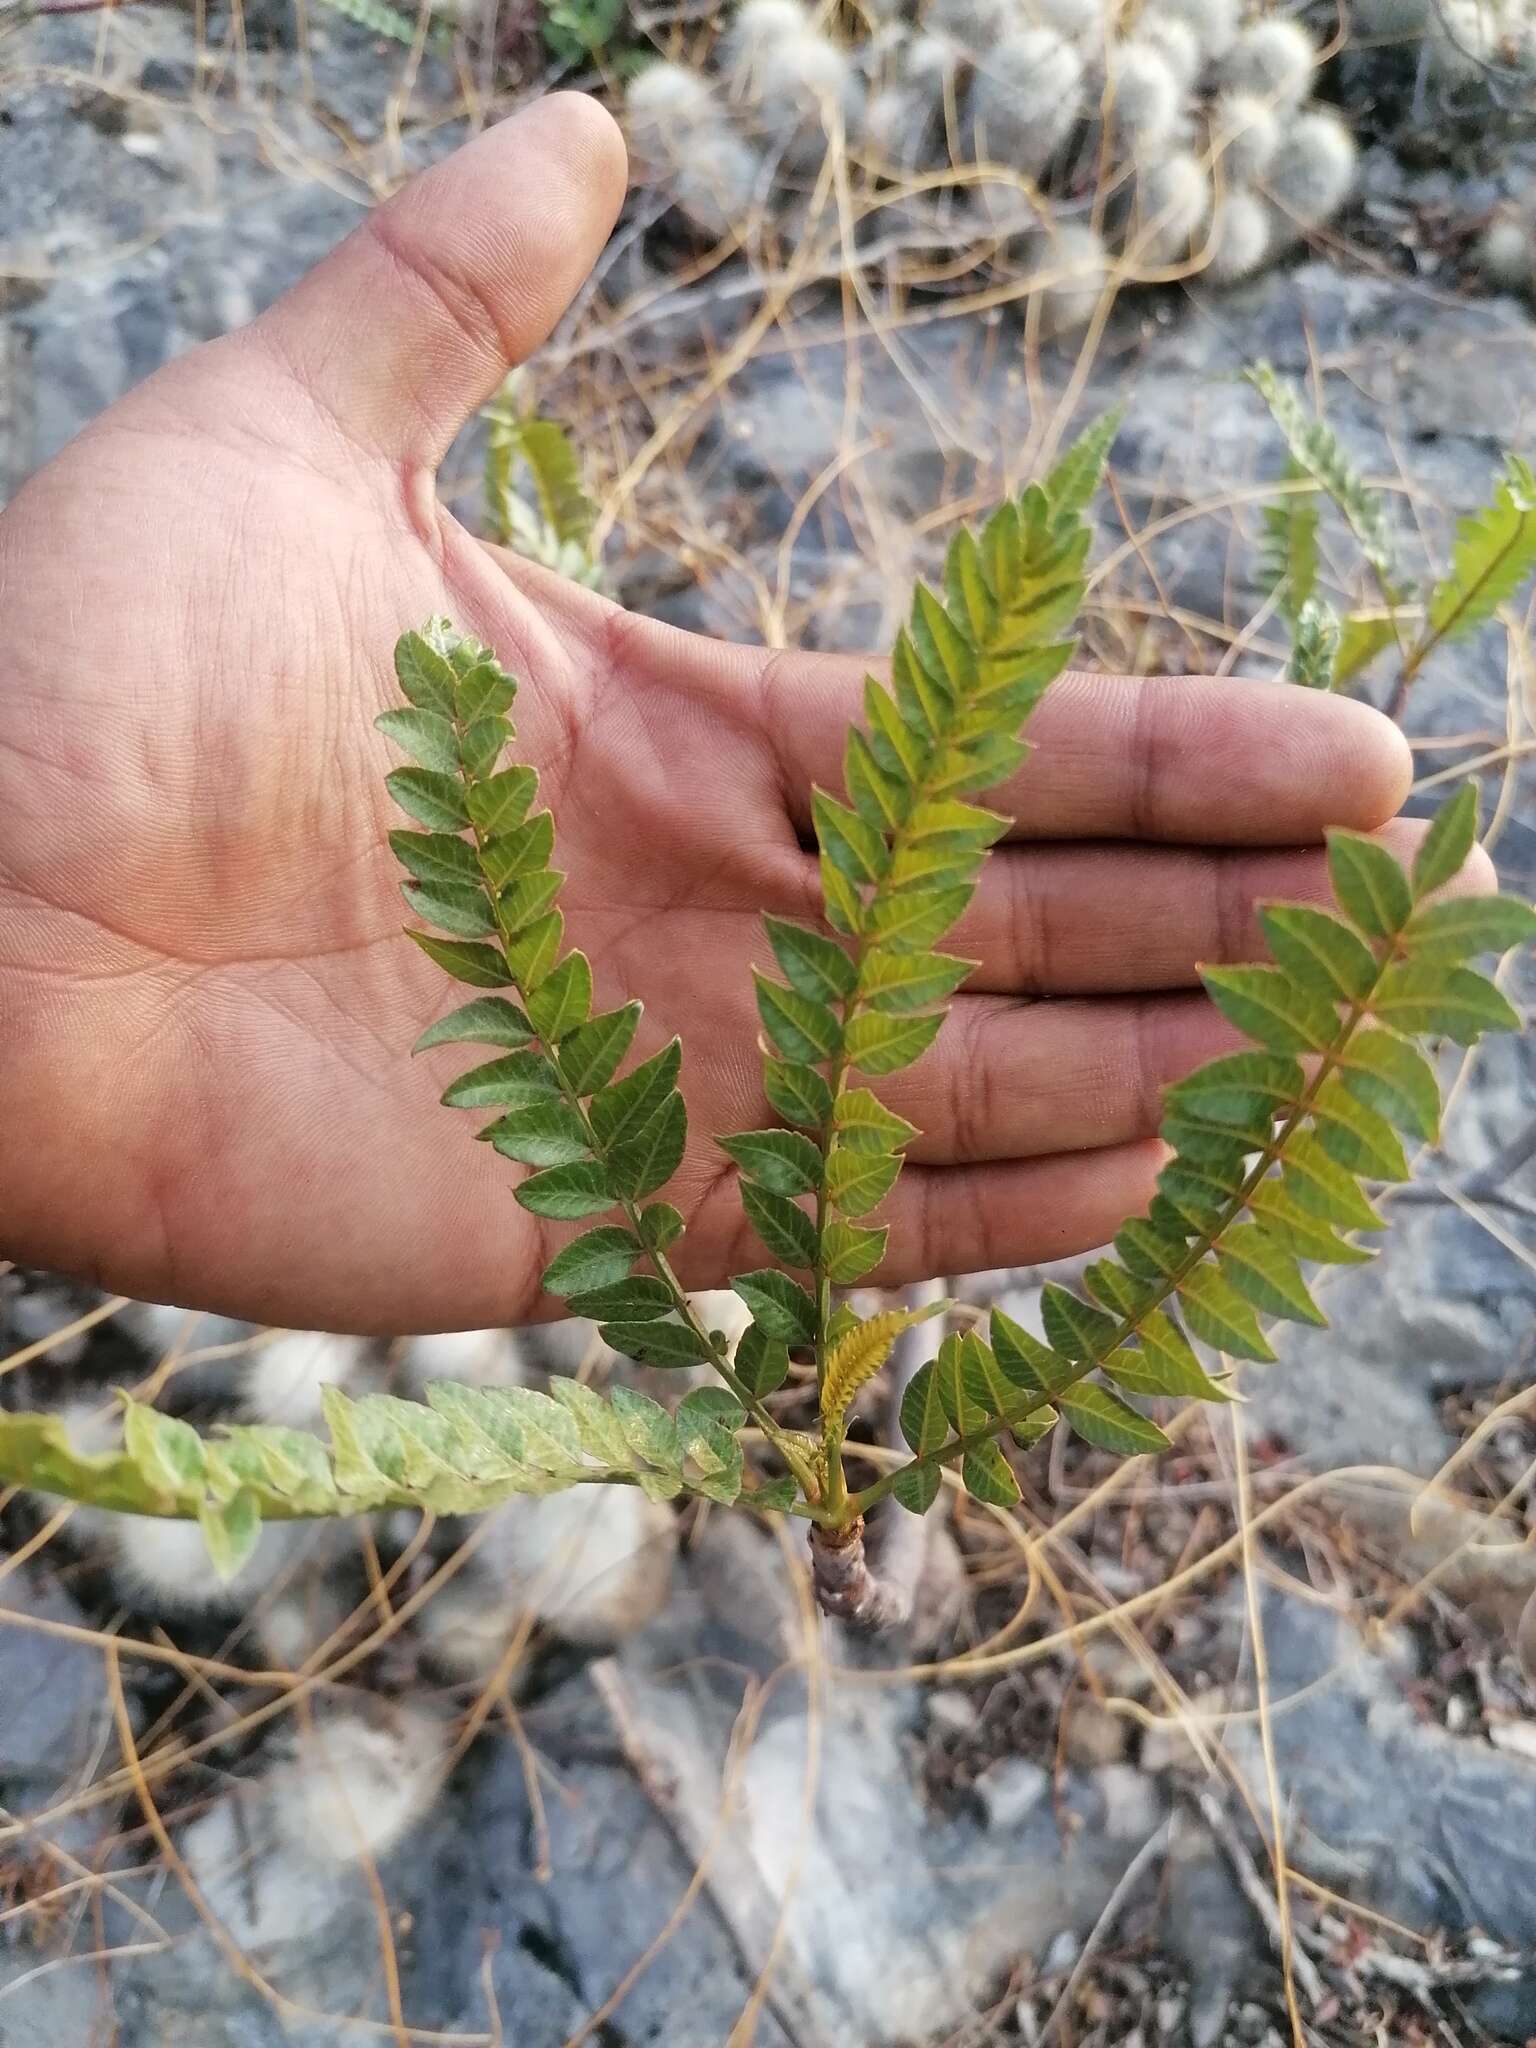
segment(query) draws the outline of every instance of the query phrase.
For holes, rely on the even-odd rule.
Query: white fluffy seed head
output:
[[[1502,12],[1481,0],[1440,0],[1430,29],[1434,71],[1450,79],[1481,76],[1483,66],[1500,58],[1507,28]]]
[[[931,0],[923,16],[924,27],[950,38],[974,59],[981,59],[1017,22],[1012,0]]]
[[[1354,181],[1357,152],[1352,135],[1335,114],[1316,109],[1299,114],[1273,154],[1264,181],[1272,198],[1292,224],[1301,228],[1316,227],[1332,217],[1347,198]]]
[[[1136,247],[1143,262],[1156,265],[1173,264],[1187,257],[1208,219],[1212,201],[1211,181],[1201,161],[1192,152],[1178,151],[1145,167],[1139,175],[1137,190],[1139,220]]]
[[[395,1351],[402,1381],[417,1398],[436,1380],[485,1388],[522,1385],[528,1376],[515,1335],[502,1327],[421,1335],[402,1340]]]
[[[1139,155],[1149,155],[1166,146],[1177,132],[1184,106],[1185,93],[1167,58],[1149,43],[1134,38],[1110,52],[1109,67],[1113,119]]]
[[[81,1456],[92,1456],[117,1451],[122,1445],[122,1415],[117,1403],[101,1396],[81,1393],[73,1396],[56,1407],[53,1412],[64,1427],[71,1449]]]
[[[631,80],[625,94],[625,116],[631,142],[646,155],[657,149],[668,155],[679,129],[715,123],[721,114],[707,81],[699,73],[681,64],[659,62],[648,65]]]
[[[670,1590],[676,1543],[676,1522],[666,1505],[652,1502],[637,1488],[600,1485],[534,1499],[514,1499],[495,1513],[479,1553],[496,1582],[496,1600],[511,1617],[531,1611],[554,1633],[571,1642],[594,1644],[621,1641],[649,1623],[665,1604]]]
[[[1477,263],[1483,274],[1499,284],[1512,288],[1528,286],[1536,275],[1536,211],[1527,219],[1508,213],[1494,219],[1483,234],[1477,249]]]
[[[1270,17],[1255,22],[1242,30],[1223,62],[1223,82],[1234,90],[1252,93],[1280,107],[1295,107],[1308,94],[1317,59],[1316,47],[1306,31],[1294,20]]]
[[[254,1619],[255,1634],[264,1663],[272,1670],[292,1673],[298,1671],[311,1655],[343,1631],[352,1610],[348,1601],[336,1590],[324,1570],[310,1570],[296,1575],[293,1582],[261,1604]]]
[[[1003,164],[1031,175],[1040,172],[1072,129],[1083,105],[1083,59],[1054,29],[1029,28],[1001,38],[977,72],[972,91],[971,108],[978,159]]]
[[[962,60],[962,53],[953,39],[941,33],[931,32],[914,38],[907,47],[902,66],[904,78],[916,85],[928,87],[937,98],[953,86]]]
[[[1041,295],[1041,329],[1048,339],[1078,331],[1092,319],[1101,300],[1108,268],[1107,255],[1099,234],[1085,223],[1067,222],[1055,227],[1041,249],[1039,268],[1043,279],[1037,287]]]
[[[444,1677],[456,1683],[485,1684],[499,1668],[524,1618],[524,1610],[508,1601],[503,1590],[466,1572],[433,1596],[418,1615],[415,1628],[431,1662]]]
[[[1223,179],[1231,185],[1248,185],[1261,178],[1268,167],[1282,136],[1282,122],[1269,101],[1251,93],[1226,93],[1216,101],[1211,118],[1211,137]]]
[[[1077,50],[1089,54],[1097,53],[1103,46],[1107,32],[1104,8],[1100,0],[1023,0],[1022,12],[1030,25],[1051,30]]]
[[[194,1884],[216,1918],[247,1954],[257,1954],[314,1938],[346,1902],[334,1869],[312,1863],[307,1857],[278,1850],[269,1838],[258,1786],[221,1798],[183,1830],[178,1847]]]
[[[757,200],[762,161],[757,151],[731,130],[723,126],[699,130],[691,136],[672,167],[668,183],[671,198],[682,215],[704,234],[720,237],[741,228],[749,220]]]
[[[166,1614],[238,1610],[246,1605],[287,1568],[295,1555],[298,1523],[265,1523],[251,1557],[232,1579],[222,1581],[216,1574],[197,1522],[125,1515],[113,1518],[106,1532],[113,1554],[111,1562],[113,1576],[128,1596],[150,1610]]]
[[[169,1355],[218,1347],[242,1341],[255,1333],[257,1325],[216,1314],[163,1304],[129,1302],[120,1312],[117,1320],[158,1363]]]
[[[1148,12],[1137,23],[1136,40],[1155,50],[1164,58],[1184,93],[1193,90],[1203,68],[1204,55],[1194,30],[1188,22],[1172,15]]]
[[[1153,0],[1142,16],[1143,24],[1154,16],[1177,19],[1187,24],[1194,35],[1204,62],[1221,60],[1230,50],[1238,32],[1240,19],[1240,0]]]
[[[322,1392],[327,1385],[355,1392],[365,1371],[369,1346],[365,1339],[314,1332],[286,1332],[253,1349],[243,1363],[242,1405],[248,1417],[258,1422],[305,1430],[317,1429],[323,1419]]]
[[[1209,244],[1209,260],[1205,274],[1216,283],[1232,283],[1246,278],[1258,271],[1273,248],[1272,214],[1263,201],[1247,190],[1235,189],[1223,193],[1217,206]]]
[[[276,1838],[318,1864],[343,1865],[385,1855],[430,1808],[443,1781],[447,1749],[445,1726],[436,1715],[416,1706],[375,1705],[368,1713],[348,1708],[321,1713],[299,1731],[294,1758],[274,1768],[265,1783]]]

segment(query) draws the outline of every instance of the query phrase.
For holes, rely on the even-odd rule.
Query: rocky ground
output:
[[[793,1557],[754,1524],[692,1516],[662,1605],[674,1531],[649,1535],[660,1565],[623,1581],[632,1612],[593,1631],[552,1610],[501,1671],[456,1682],[427,1618],[462,1531],[413,1554],[411,1531],[383,1527],[328,1563],[370,1631],[355,1664],[307,1690],[254,1675],[283,1664],[263,1615],[171,1617],[104,1572],[91,1531],[48,1530],[34,1504],[0,1503],[10,1564],[0,1594],[0,2043],[242,2048],[374,2038],[715,2048],[723,2043],[1289,2042],[1282,1955],[1311,2041],[1521,2042],[1536,2034],[1536,1704],[1515,1641],[1532,1590],[1529,1387],[1536,1295],[1533,1045],[1497,1042],[1465,1063],[1443,1147],[1426,1159],[1380,1260],[1330,1281],[1330,1331],[1286,1334],[1279,1366],[1248,1376],[1243,1442],[1193,1423],[1157,1480],[1044,1447],[1025,1462],[1022,1518],[946,1508],[915,1630],[873,1649],[811,1622]],[[665,230],[622,234],[603,285],[553,345],[538,387],[620,481],[608,570],[621,596],[686,624],[741,636],[880,645],[934,510],[1021,473],[1065,416],[1127,401],[1091,645],[1104,664],[1272,670],[1278,657],[1254,587],[1259,484],[1280,466],[1275,437],[1236,372],[1259,357],[1323,386],[1334,427],[1432,547],[1484,493],[1501,445],[1529,448],[1536,414],[1536,325],[1527,306],[1474,293],[1462,257],[1486,208],[1531,175],[1516,154],[1468,177],[1379,150],[1333,250],[1222,296],[1194,287],[1122,302],[1074,383],[1074,351],[1027,353],[1010,311],[919,298],[877,337],[807,284],[759,334],[760,288],[728,266],[680,278]],[[35,22],[0,39],[0,499],[118,393],[179,350],[249,317],[415,164],[464,132],[466,74],[432,55],[411,79],[400,52],[328,21],[298,50],[148,7]],[[1477,764],[1505,886],[1536,891],[1531,662],[1494,633],[1452,652],[1406,704],[1428,809],[1443,773]],[[49,1335],[81,1307],[13,1275],[1,1355],[44,1343],[10,1393],[130,1377],[158,1356],[109,1318],[78,1341]],[[330,1841],[324,1780],[306,1779],[312,1828],[283,1834],[282,1775],[327,1726],[382,1762],[361,1803],[406,1822]],[[1040,1274],[978,1275],[960,1291],[1031,1315]],[[1292,1878],[1282,1919],[1267,1823],[1277,1791]],[[445,482],[472,510],[476,453],[468,441]],[[807,278],[838,251],[810,222]],[[293,1664],[328,1630],[309,1616]]]

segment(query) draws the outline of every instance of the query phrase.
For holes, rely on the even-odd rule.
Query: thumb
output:
[[[593,265],[618,214],[626,183],[625,153],[617,126],[594,98],[565,92],[541,99],[470,143],[395,194],[248,330],[360,448],[383,458],[436,468],[467,418],[550,332]]]

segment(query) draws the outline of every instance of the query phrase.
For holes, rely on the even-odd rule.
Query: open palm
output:
[[[375,712],[395,697],[389,658],[398,631],[446,611],[520,675],[519,740],[555,813],[570,937],[592,956],[602,1004],[643,997],[642,1052],[680,1031],[694,1140],[673,1196],[693,1220],[683,1277],[707,1286],[749,1252],[727,1164],[708,1134],[764,1123],[748,965],[764,955],[759,913],[816,914],[816,868],[806,842],[811,782],[837,783],[842,730],[857,713],[860,664],[716,645],[651,624],[475,541],[437,503],[434,472],[463,420],[557,319],[603,242],[624,189],[623,149],[593,101],[546,100],[417,181],[254,326],[176,362],[112,409],[30,484],[0,521],[0,1246],[130,1292],[291,1324],[397,1330],[517,1320],[538,1313],[543,1229],[510,1198],[514,1169],[470,1142],[436,1104],[453,1052],[412,1065],[405,1048],[452,995],[440,974],[405,942]],[[1321,827],[1381,825],[1405,790],[1407,753],[1386,722],[1351,704],[1253,684],[1064,678],[1035,725],[1040,754],[1000,807],[1021,812],[954,941],[982,963],[933,1052],[888,1092],[925,1133],[891,1206],[890,1279],[1038,1259],[1100,1242],[1151,1193],[1160,1088],[1227,1042],[1195,982],[1195,961],[1252,953],[1257,896],[1324,893]]]

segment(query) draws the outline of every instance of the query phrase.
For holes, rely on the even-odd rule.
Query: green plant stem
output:
[[[1401,715],[1409,689],[1428,658],[1444,640],[1453,633],[1460,619],[1520,543],[1520,534],[1512,534],[1475,582],[1461,594],[1457,605],[1447,618],[1437,626],[1432,626],[1427,618],[1424,632],[1403,659],[1386,709],[1387,715],[1395,720]]]
[[[814,1471],[756,1395],[744,1385],[724,1353],[700,1321],[666,1254],[645,1244],[637,1202],[621,1195],[616,1200],[634,1237],[644,1249],[654,1271],[673,1298],[674,1309],[708,1353],[710,1365],[752,1418],[795,1476],[809,1502],[817,1499],[818,1491]],[[539,1038],[556,1074],[565,1101],[579,1121],[594,1157],[603,1158],[603,1147],[581,1095],[567,1082],[556,1047]],[[470,828],[501,938],[504,958],[515,936],[503,919],[499,894],[484,867],[484,838],[478,825]],[[455,719],[455,730],[462,741],[463,729]]]
[[[1283,1157],[1289,1140],[1309,1112],[1323,1084],[1337,1068],[1353,1036],[1370,1009],[1385,974],[1397,952],[1395,941],[1390,941],[1369,991],[1351,1002],[1332,1043],[1320,1057],[1316,1071],[1220,1215],[1215,1227],[1198,1238],[1174,1273],[1162,1279],[1134,1314],[1123,1316],[1101,1351],[1079,1364],[1070,1381],[1041,1399],[1041,1406],[1083,1379],[1136,1335],[1146,1318],[1164,1305],[1243,1214],[1257,1186]],[[925,1457],[912,1459],[913,1467],[947,1463],[986,1438],[995,1437],[1011,1426],[1015,1418],[993,1418],[985,1430],[969,1436],[956,1436]],[[892,1491],[899,1468],[849,1498],[849,1515],[865,1514]]]

